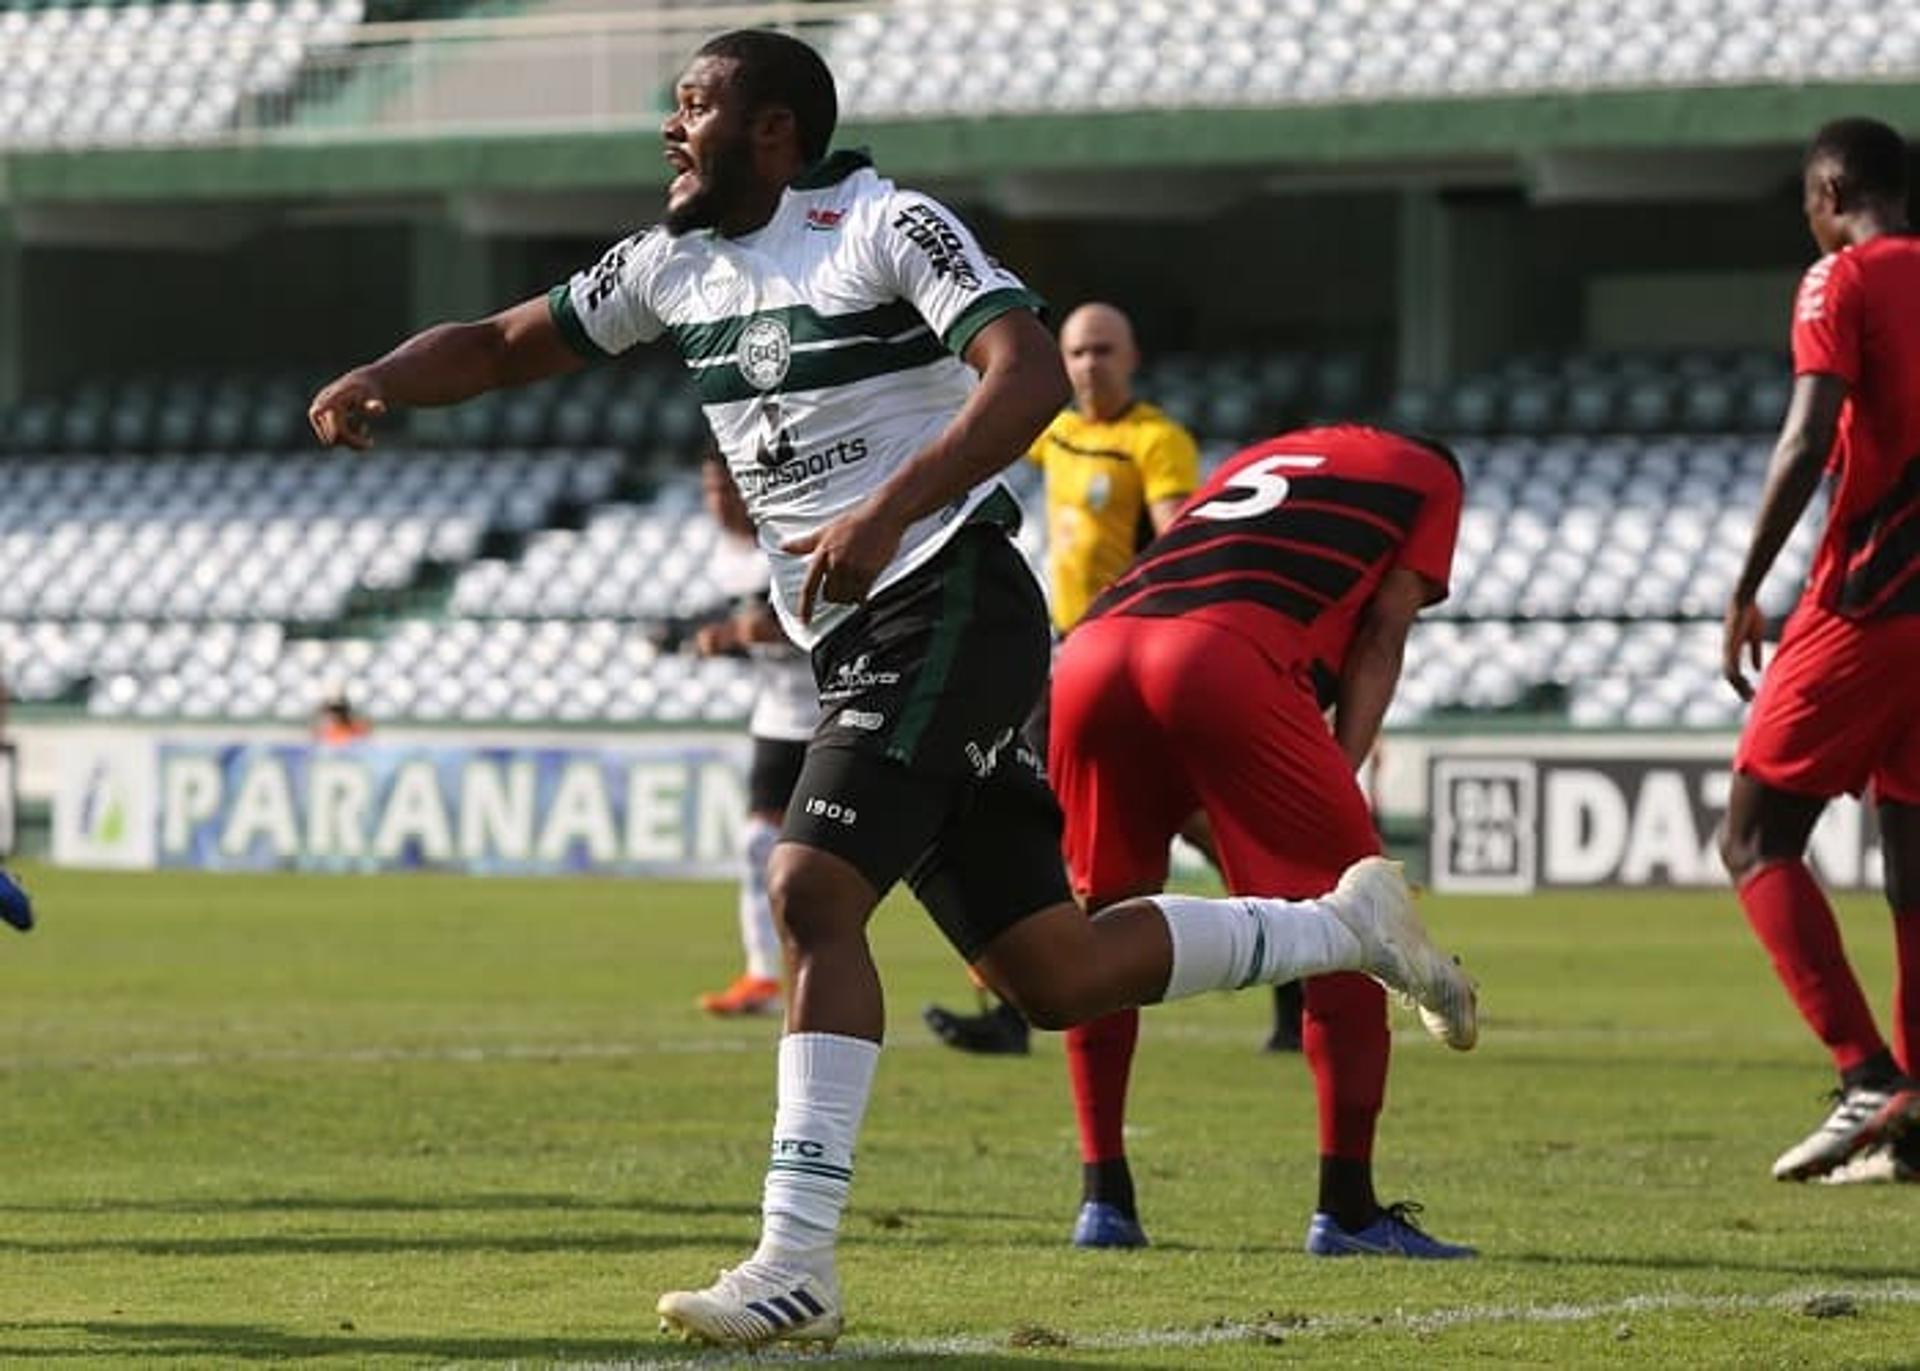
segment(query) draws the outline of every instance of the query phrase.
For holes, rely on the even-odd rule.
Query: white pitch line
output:
[[[1414,1312],[1401,1310],[1379,1315],[1335,1315],[1246,1323],[1226,1321],[1206,1326],[1073,1336],[1054,1350],[1067,1353],[1151,1351],[1322,1337],[1346,1333],[1427,1333],[1486,1324],[1568,1324],[1662,1313],[1788,1311],[1818,1297],[1842,1295],[1861,1305],[1920,1306],[1920,1285],[1898,1284],[1844,1291],[1797,1290],[1770,1295],[1730,1295],[1648,1294],[1589,1304],[1471,1305]],[[541,1364],[555,1371],[684,1371],[691,1366],[706,1371],[788,1364],[813,1367],[883,1357],[920,1360],[993,1355],[1019,1350],[1006,1338],[971,1335],[937,1339],[846,1341],[829,1355],[778,1347],[747,1355],[716,1350],[707,1355],[613,1361]],[[532,1364],[511,1363],[508,1371],[532,1371]],[[1049,1350],[1038,1343],[1031,1350]]]
[[[456,1044],[415,1047],[379,1046],[325,1050],[291,1049],[142,1051],[98,1056],[37,1056],[0,1053],[0,1072],[35,1070],[124,1070],[269,1065],[352,1065],[437,1062],[467,1064],[508,1063],[531,1061],[618,1059],[658,1056],[729,1054],[770,1051],[773,1039],[764,1043],[743,1039],[675,1039],[648,1042],[597,1042],[537,1044]]]
[[[415,1047],[377,1045],[332,1049],[201,1049],[151,1050],[85,1055],[0,1053],[0,1074],[23,1071],[174,1069],[266,1065],[377,1065],[401,1063],[477,1064],[641,1058],[653,1056],[726,1055],[769,1051],[776,1037],[770,1024],[766,1039],[697,1037],[634,1041],[423,1045]],[[1725,1035],[1705,1030],[1645,1030],[1620,1027],[1503,1029],[1483,1024],[1483,1045],[1608,1043],[1621,1042],[1642,1050],[1657,1046],[1703,1045],[1725,1041]],[[1255,1030],[1175,1022],[1151,1027],[1152,1036],[1165,1041],[1209,1045],[1252,1045],[1257,1037]],[[915,1024],[888,1038],[886,1051],[920,1051],[940,1045]],[[1798,1042],[1802,1034],[1783,1030],[1771,1034],[1758,1030],[1740,1041],[1750,1047],[1773,1041]],[[1438,1048],[1415,1029],[1396,1032],[1397,1048]]]

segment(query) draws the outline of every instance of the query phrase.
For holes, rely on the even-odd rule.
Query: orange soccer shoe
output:
[[[780,1006],[781,983],[776,979],[743,974],[722,991],[704,993],[697,998],[698,1007],[709,1014],[725,1017],[776,1014]]]

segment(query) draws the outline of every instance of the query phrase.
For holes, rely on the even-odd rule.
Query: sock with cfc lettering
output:
[[[763,1190],[763,1232],[754,1262],[831,1277],[836,1233],[850,1189],[855,1143],[870,1093],[881,1045],[867,1040],[828,1033],[789,1033],[779,1046],[778,1100],[770,1160]]]

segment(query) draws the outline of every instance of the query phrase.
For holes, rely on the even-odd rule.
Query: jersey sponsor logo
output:
[[[966,245],[955,228],[939,213],[926,204],[913,204],[904,208],[893,222],[893,227],[901,232],[922,251],[934,273],[942,279],[951,277],[955,284],[969,291],[976,290],[981,286],[980,277],[968,257]]]
[[[633,240],[628,239],[611,247],[591,270],[590,279],[584,293],[586,306],[589,311],[597,310],[618,291],[626,260],[626,253]]]
[[[795,448],[791,429],[782,425],[763,435],[755,451],[755,462],[764,469],[775,469],[793,460]]]
[[[864,438],[854,437],[806,454],[794,455],[790,429],[784,427],[756,453],[757,469],[733,470],[743,498],[752,501],[768,497],[777,492],[788,492],[822,478],[836,470],[859,463],[869,456],[869,446]]]
[[[845,211],[819,207],[806,211],[805,220],[807,228],[813,231],[831,231],[839,228],[845,217]]]
[[[736,363],[741,374],[749,384],[762,391],[774,390],[787,377],[792,358],[791,335],[785,322],[778,317],[760,316],[749,323],[742,332],[736,350]]]
[[[835,670],[830,689],[835,691],[850,692],[885,686],[897,685],[901,679],[900,672],[872,669],[869,653],[862,653],[849,662],[840,664]]]
[[[792,429],[788,424],[778,400],[770,396],[762,401],[757,415],[762,430],[754,454],[755,463],[764,468],[774,468],[792,460],[796,445]]]
[[[975,741],[967,741],[964,751],[977,776],[983,779],[992,774],[997,766],[1001,750],[1013,741],[1015,730],[1008,728],[1003,730],[991,744],[983,749]]]

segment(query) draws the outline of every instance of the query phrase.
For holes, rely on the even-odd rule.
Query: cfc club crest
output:
[[[778,387],[788,374],[791,358],[791,338],[786,324],[778,318],[762,317],[750,322],[741,334],[736,353],[736,362],[743,377],[758,390],[769,391]]]

